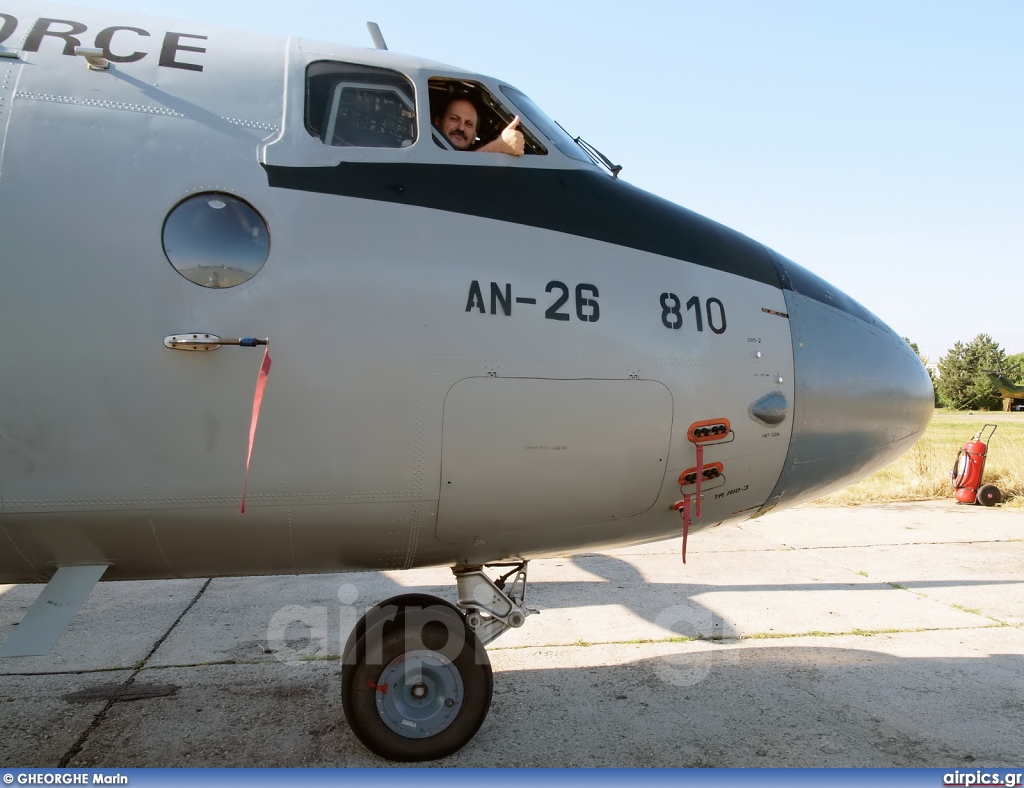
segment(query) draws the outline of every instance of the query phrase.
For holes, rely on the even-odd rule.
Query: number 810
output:
[[[706,314],[708,327],[716,334],[721,334],[725,332],[727,325],[725,310],[722,301],[714,297],[706,299],[703,311],[701,307],[701,299],[697,296],[693,296],[685,303],[686,313],[693,311],[697,332],[704,332],[704,321],[703,314]],[[662,309],[661,319],[664,326],[668,328],[677,330],[683,328],[684,318],[681,299],[675,293],[663,292],[660,297],[660,302]]]

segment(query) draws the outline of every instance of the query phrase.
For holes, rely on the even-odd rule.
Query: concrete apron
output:
[[[527,602],[543,611],[490,645],[496,690],[488,720],[470,745],[437,766],[1019,766],[1024,760],[1024,513],[932,502],[837,509],[806,507],[692,534],[684,567],[678,541],[531,563]],[[0,766],[387,766],[364,750],[347,727],[341,710],[338,654],[352,624],[368,605],[411,589],[455,600],[452,573],[444,568],[401,572],[99,584],[50,655],[0,663]],[[8,635],[42,586],[0,586],[0,639]]]

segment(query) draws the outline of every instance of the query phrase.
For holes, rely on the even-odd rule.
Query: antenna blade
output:
[[[383,50],[387,50],[388,48],[377,23],[367,21],[366,26],[376,49]]]

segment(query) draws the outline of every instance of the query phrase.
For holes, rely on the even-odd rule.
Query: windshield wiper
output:
[[[584,150],[594,163],[607,168],[614,178],[618,177],[619,172],[623,169],[622,165],[615,165],[603,154],[593,146],[584,140],[579,136],[573,136],[558,122],[554,121],[557,126],[578,145]]]
[[[615,165],[602,153],[589,143],[577,135],[574,140],[595,162],[607,168],[614,178],[618,177],[619,172],[623,169],[622,165]]]

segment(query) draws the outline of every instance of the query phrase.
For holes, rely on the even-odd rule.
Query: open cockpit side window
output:
[[[428,80],[431,118],[434,125],[434,141],[439,147],[455,150],[475,150],[498,138],[517,113],[508,109],[480,84],[469,80],[436,77]],[[445,132],[446,118],[449,114],[464,121],[467,114],[475,117],[474,139],[466,141],[455,131]],[[524,153],[528,155],[546,155],[547,151],[540,139],[533,134],[525,117],[521,117],[519,126],[524,138]],[[455,125],[465,129],[464,123],[454,120]]]
[[[507,99],[512,103],[523,120],[527,120],[548,137],[558,150],[570,158],[590,164],[594,163],[590,156],[580,146],[575,139],[571,136],[556,122],[552,120],[530,99],[520,91],[508,85],[501,85],[500,89]]]
[[[400,73],[380,68],[326,61],[309,64],[306,74],[306,93],[305,124],[308,132],[328,145],[383,148],[404,148],[412,145],[417,139],[415,96],[411,82]]]

